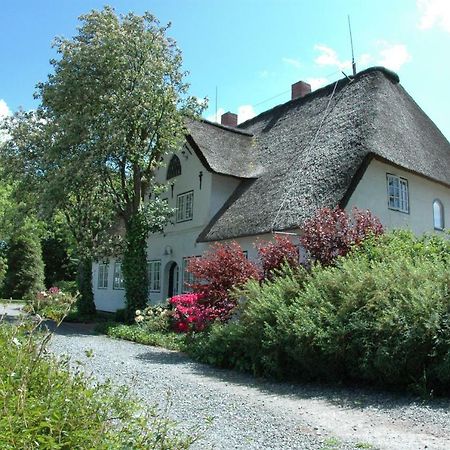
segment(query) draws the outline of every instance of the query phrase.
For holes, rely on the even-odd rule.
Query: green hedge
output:
[[[239,320],[224,326],[214,325],[207,334],[193,336],[188,348],[190,354],[202,361],[253,372],[258,375],[305,380],[357,380],[377,384],[431,389],[450,390],[450,241],[443,237],[429,237],[417,238],[409,232],[399,231],[368,241],[345,257],[339,259],[334,267],[313,267],[310,272],[286,270],[272,281],[261,283],[250,281],[236,294],[246,300],[241,308]]]

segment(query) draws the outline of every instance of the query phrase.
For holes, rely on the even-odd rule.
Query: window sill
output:
[[[405,211],[398,209],[393,208],[388,206],[388,209],[391,211],[399,212],[400,213],[409,215],[410,213],[410,211]]]

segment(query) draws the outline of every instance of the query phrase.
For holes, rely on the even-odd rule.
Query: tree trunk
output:
[[[96,313],[93,291],[92,282],[92,260],[89,258],[82,258],[79,262],[78,267],[77,280],[78,290],[80,294],[77,304],[80,315],[91,315]]]
[[[124,253],[122,265],[123,271],[126,301],[127,321],[131,322],[134,319],[136,310],[145,308],[148,301],[148,283],[147,266],[146,243],[147,231],[145,221],[141,214],[137,213],[130,220],[126,228],[126,248]]]

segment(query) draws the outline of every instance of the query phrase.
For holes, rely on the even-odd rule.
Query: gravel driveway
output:
[[[213,419],[201,442],[196,444],[196,449],[351,449],[358,448],[405,449],[450,449],[450,400],[440,400],[425,404],[416,398],[366,390],[306,385],[294,385],[256,380],[252,377],[199,364],[179,353],[90,334],[89,327],[65,324],[53,338],[52,349],[59,354],[69,354],[73,360],[82,361],[87,372],[102,380],[109,379],[118,384],[127,384],[145,403],[165,405],[169,391],[172,402],[169,413],[171,417],[183,423],[183,427],[205,425],[205,417]],[[93,357],[86,357],[86,351],[93,350]]]

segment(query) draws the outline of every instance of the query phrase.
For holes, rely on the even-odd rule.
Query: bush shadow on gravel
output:
[[[197,362],[182,353],[156,348],[149,352],[140,354],[134,357],[143,362],[150,364],[187,365],[187,369],[194,375],[204,378],[208,378],[231,385],[253,389],[263,394],[293,400],[307,399],[312,400],[323,400],[337,406],[350,409],[361,410],[372,408],[388,411],[390,410],[414,407],[421,407],[426,410],[450,413],[450,398],[441,398],[424,400],[419,396],[402,392],[383,390],[366,386],[345,386],[336,384],[302,383],[295,384],[286,382],[278,382],[254,377],[251,375],[227,369],[222,369]]]

